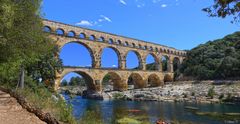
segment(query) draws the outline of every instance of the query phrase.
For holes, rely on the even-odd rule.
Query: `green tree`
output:
[[[67,80],[64,79],[61,83],[61,86],[67,86],[68,84]]]
[[[214,4],[210,6],[203,9],[203,11],[207,12],[210,15],[208,16],[214,17],[218,17],[225,18],[227,16],[233,15],[234,17],[234,21],[239,21],[239,17],[240,5],[240,1],[238,0],[214,0]]]
[[[76,76],[78,77],[72,77],[70,80],[69,85],[74,86],[85,86],[85,80],[83,78]]]
[[[201,80],[204,79],[233,79],[240,78],[240,49],[239,45],[240,37],[240,31],[235,33],[227,36],[221,39],[216,40],[214,41],[210,41],[205,44],[200,45],[195,48],[191,49],[193,50],[188,51],[186,60],[183,63],[180,69],[181,72],[186,76],[191,76]]]
[[[109,74],[107,75],[103,78],[102,85],[108,85],[109,81],[110,79],[111,81],[111,76]]]
[[[39,12],[40,8],[41,0],[30,0],[32,1],[26,0],[0,0],[0,16],[1,14],[0,23],[1,23],[0,28],[0,55],[1,53],[0,60],[0,83],[13,83],[14,86],[18,80],[20,71],[21,68],[21,72],[26,72],[28,77],[35,79],[40,79],[35,77],[41,77],[45,82],[46,72],[46,68],[47,64],[44,64],[40,61],[46,57],[45,62],[49,60],[48,57],[53,57],[49,54],[54,51],[55,43],[49,39],[47,35],[42,30],[43,25],[42,24],[41,13]],[[38,69],[41,73],[37,73],[29,68],[34,65],[41,63]],[[53,73],[47,78],[53,78]],[[51,65],[53,66],[54,62],[50,61]],[[53,72],[55,68],[51,68]],[[53,67],[60,66],[58,65]]]

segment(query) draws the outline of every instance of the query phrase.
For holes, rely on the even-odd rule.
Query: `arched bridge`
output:
[[[50,33],[50,37],[57,42],[60,49],[65,45],[73,42],[78,43],[86,47],[90,54],[92,59],[92,67],[76,67],[66,66],[62,72],[57,74],[55,84],[55,89],[58,89],[61,79],[67,74],[71,72],[75,72],[82,75],[86,81],[89,89],[93,89],[98,91],[102,91],[102,81],[105,75],[111,75],[111,80],[113,81],[114,89],[119,90],[126,90],[128,85],[128,80],[130,76],[135,88],[142,88],[150,86],[157,86],[164,85],[164,82],[168,81],[172,81],[174,76],[174,68],[173,63],[176,59],[178,61],[178,65],[180,65],[185,57],[186,53],[185,51],[175,49],[175,48],[165,46],[135,39],[108,33],[89,29],[74,26],[53,21],[47,20],[43,20],[44,27],[44,31]],[[117,54],[118,58],[118,68],[101,68],[101,55],[104,48],[110,48],[114,50]],[[133,70],[126,69],[126,56],[130,51],[134,52],[137,56],[139,61],[139,67]],[[149,54],[153,56],[155,60],[155,69],[151,70],[146,70],[146,58]],[[166,58],[167,64],[167,68],[165,69],[163,68],[162,57]]]

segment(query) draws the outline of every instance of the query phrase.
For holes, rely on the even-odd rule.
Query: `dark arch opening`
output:
[[[84,39],[86,38],[86,34],[82,33],[80,33],[79,36],[79,38]]]
[[[155,56],[152,54],[148,54],[145,61],[146,61],[146,70],[158,70],[158,65],[157,62],[158,64],[157,60],[156,56]]]
[[[164,77],[164,82],[172,82],[173,80],[173,78],[168,74],[167,73]]]
[[[132,43],[132,47],[135,48],[136,47],[135,43]]]
[[[113,72],[110,72],[108,73],[104,76],[102,80],[103,90],[106,91],[110,91],[114,90],[118,91],[122,91],[126,89],[126,85],[122,82],[121,78],[117,73]]]
[[[104,42],[105,38],[104,40],[104,37],[101,37],[97,40],[100,42]]]
[[[78,42],[73,41],[66,44],[61,48],[60,53],[60,58],[62,59],[64,67],[65,66],[69,66],[84,67],[92,67],[94,60],[93,52],[92,51],[86,44],[79,42]]]
[[[43,31],[47,33],[51,33],[52,31],[52,29],[48,26],[44,26]]]
[[[121,43],[122,45],[121,40],[117,40],[116,44],[121,45]]]
[[[75,37],[75,32],[73,31],[69,31],[71,32],[68,32],[67,36],[70,37]]]
[[[137,73],[133,73],[129,76],[128,81],[128,89],[135,89],[142,88],[146,87],[146,84],[143,79],[142,76]]]
[[[81,93],[79,95],[83,92],[82,91],[87,89],[88,90],[96,90],[95,83],[94,85],[94,81],[91,77],[91,76],[84,72],[80,71],[75,71],[77,72],[70,72],[64,75],[62,78],[61,82],[60,87],[67,87],[65,86],[69,87],[67,88],[74,87],[72,88],[81,87],[80,89]]]
[[[63,36],[65,32],[64,31],[64,30],[60,28],[56,30],[56,34],[59,35]]]
[[[144,46],[144,50],[147,50],[148,47],[146,46]]]
[[[112,40],[111,37],[108,41],[109,44],[114,44],[113,38]]]
[[[139,53],[135,51],[129,51],[126,56],[126,69],[136,69],[137,70],[142,69],[141,64],[141,57]]]
[[[129,43],[126,41],[125,40],[124,46],[129,46]]]
[[[173,60],[173,68],[174,72],[178,70],[180,67],[180,61],[178,57],[175,57]]]
[[[162,64],[162,71],[164,72],[168,71],[169,61],[169,60],[168,56],[162,56],[162,60],[161,58]]]
[[[109,47],[107,47],[102,50],[101,59],[101,67],[106,68],[119,68],[120,66],[120,60],[121,60],[119,51],[115,48]]]
[[[152,87],[156,87],[162,85],[163,85],[163,83],[160,79],[158,75],[154,74],[151,74],[148,78],[148,86]]]
[[[90,35],[89,40],[95,41],[96,39],[97,38],[93,35]]]

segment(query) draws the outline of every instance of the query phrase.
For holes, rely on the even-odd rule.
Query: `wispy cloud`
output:
[[[162,0],[152,0],[153,3],[157,3],[161,1]]]
[[[119,0],[120,3],[126,5],[128,4],[123,0]]]
[[[102,15],[99,16],[103,18],[104,19],[99,19],[99,21],[104,21],[105,20],[109,22],[113,22],[112,21],[109,17]]]
[[[98,26],[102,26],[101,23],[104,22],[112,22],[112,20],[108,17],[104,15],[100,15],[100,18],[95,21],[92,21],[82,20],[74,25],[81,26],[93,26],[97,25]]]
[[[91,22],[86,20],[81,20],[81,21],[75,24],[75,25],[84,26],[93,26],[95,24]]]
[[[163,8],[167,7],[167,4],[161,4],[162,9]]]

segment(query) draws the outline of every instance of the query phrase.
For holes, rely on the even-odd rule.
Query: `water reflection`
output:
[[[221,115],[218,117],[214,117],[217,115],[212,116],[210,112],[219,114],[230,113],[240,113],[240,105],[232,105],[210,104],[202,104],[180,103],[158,102],[145,102],[123,101],[101,101],[82,99],[79,95],[71,99],[69,96],[65,95],[64,96],[68,103],[73,105],[73,112],[74,116],[78,119],[80,123],[91,123],[104,124],[116,124],[125,121],[129,121],[140,122],[144,124],[151,124],[155,123],[158,119],[164,120],[168,122],[174,123],[195,124],[224,124],[225,120],[230,118],[223,118],[226,117]],[[193,110],[185,109],[184,106],[193,106],[199,108],[197,112]],[[240,121],[240,116],[233,119]]]

